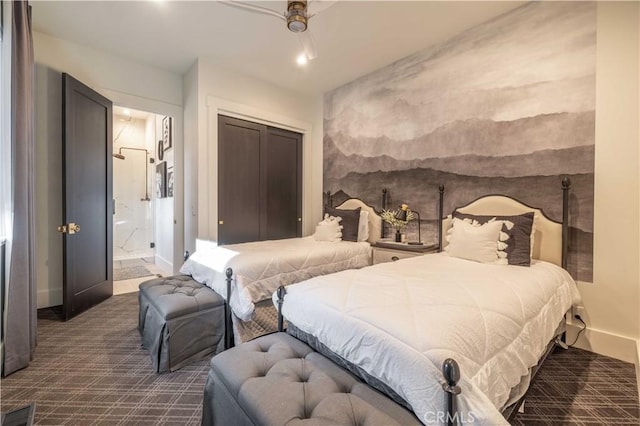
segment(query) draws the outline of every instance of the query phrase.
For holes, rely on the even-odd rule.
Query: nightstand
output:
[[[430,253],[434,253],[438,251],[438,248],[436,244],[424,245],[412,245],[405,243],[397,243],[389,241],[379,241],[373,244],[372,243],[373,253],[373,264],[377,264],[382,263],[396,261],[401,259],[419,256]]]

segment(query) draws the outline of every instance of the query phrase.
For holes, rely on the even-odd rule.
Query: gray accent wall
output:
[[[591,2],[537,2],[528,4],[469,30],[450,40],[405,58],[325,94],[324,101],[324,190],[356,196],[371,204],[380,206],[380,189],[388,187],[391,208],[403,202],[421,213],[423,242],[437,242],[437,212],[438,184],[446,185],[445,213],[486,193],[500,193],[513,196],[530,205],[541,207],[552,219],[561,220],[562,194],[560,182],[563,175],[571,177],[569,272],[580,281],[592,281],[593,245],[596,27],[596,4]]]

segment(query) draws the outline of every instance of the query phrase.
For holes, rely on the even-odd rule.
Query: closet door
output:
[[[302,209],[302,134],[270,127],[267,130],[267,143],[262,146],[262,160],[261,183],[265,186],[264,191],[265,196],[264,211],[261,220],[261,239],[278,239],[300,237],[302,233],[301,219]]]
[[[302,209],[302,135],[298,133],[219,115],[218,120],[218,148],[219,152],[218,167],[219,178],[218,191],[218,239],[220,244],[230,244],[271,239],[295,238],[302,235],[301,217]]]
[[[260,149],[266,139],[266,126],[219,115],[218,120],[218,151],[219,155],[218,166],[218,239],[220,244],[229,244],[260,240],[260,227],[261,195],[260,172]]]

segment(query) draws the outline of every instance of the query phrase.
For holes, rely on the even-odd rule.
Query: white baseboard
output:
[[[579,348],[634,364],[638,367],[638,360],[640,347],[637,339],[622,336],[595,329],[587,328],[580,336],[578,340],[574,346]],[[567,324],[567,343],[573,342],[580,327],[574,324]]]
[[[37,290],[37,309],[40,309],[49,307],[62,305],[63,301],[63,288],[54,288],[56,289]]]
[[[162,275],[173,275],[173,263],[168,261],[160,256],[161,255],[156,254],[155,257],[155,265],[165,272],[166,273]]]

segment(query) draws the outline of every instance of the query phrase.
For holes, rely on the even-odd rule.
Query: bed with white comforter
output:
[[[446,358],[453,358],[459,363],[461,371],[459,410],[463,420],[473,420],[481,424],[502,424],[507,423],[499,411],[515,397],[509,393],[539,360],[567,310],[579,300],[576,284],[568,273],[559,266],[533,259],[531,267],[485,264],[456,258],[439,253],[319,277],[288,287],[283,308],[284,317],[303,332],[313,336],[330,351],[386,384],[409,404],[419,419],[426,423],[433,423],[445,411],[441,365]]]
[[[280,285],[284,286],[318,276],[348,269],[360,268],[371,264],[371,247],[369,242],[355,242],[343,241],[335,242],[317,241],[312,236],[308,237],[254,242],[221,246],[212,243],[200,245],[194,254],[188,258],[179,271],[184,274],[191,275],[195,280],[205,284],[222,296],[226,298],[226,281],[225,270],[230,267],[233,271],[234,279],[230,307],[235,316],[242,321],[250,321],[255,311],[255,304],[270,297]]]
[[[270,302],[271,295],[280,286],[285,286],[318,276],[348,269],[361,268],[372,263],[371,244],[379,239],[382,231],[382,220],[373,207],[356,198],[349,198],[334,209],[327,207],[335,216],[327,216],[319,223],[313,236],[305,237],[251,242],[218,246],[214,241],[196,240],[196,250],[181,267],[180,272],[192,276],[195,280],[207,285],[223,297],[227,299],[226,268],[232,268],[231,295],[229,302],[235,345],[277,330],[277,312]]]

